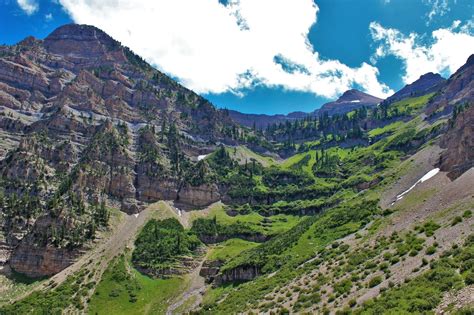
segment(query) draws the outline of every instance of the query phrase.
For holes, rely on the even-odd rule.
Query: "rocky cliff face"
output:
[[[197,153],[213,151],[216,142],[235,143],[235,130],[239,129],[225,112],[217,110],[206,100],[154,69],[131,51],[97,28],[84,25],[64,25],[42,40],[30,37],[13,46],[0,46],[0,189],[6,197],[0,201],[2,224],[1,238],[11,256],[10,263],[16,271],[32,276],[50,275],[68,266],[88,240],[92,239],[100,212],[97,205],[105,203],[121,204],[122,210],[131,213],[140,211],[145,203],[160,200],[175,200],[188,207],[204,207],[220,199],[220,191],[214,183],[196,177],[193,173]],[[51,228],[64,224],[66,219],[72,231],[86,231],[70,237],[53,235]]]
[[[461,111],[451,122],[451,127],[441,140],[441,146],[446,149],[442,154],[440,160],[440,169],[443,171],[449,172],[448,175],[451,179],[455,179],[472,167],[474,167],[474,104],[472,104]]]
[[[69,266],[80,254],[80,250],[64,247],[59,247],[48,243],[45,239],[45,233],[53,228],[69,229],[73,228],[73,223],[62,220],[57,220],[48,216],[44,216],[37,220],[32,231],[20,241],[19,245],[14,250],[10,258],[10,265],[15,271],[34,278],[53,275]]]
[[[446,82],[442,89],[440,89],[432,99],[427,107],[426,112],[428,115],[434,119],[444,115],[448,115],[452,112],[453,108],[456,104],[472,103],[474,99],[474,55],[471,55],[465,64],[454,73]]]
[[[252,280],[257,277],[261,273],[258,267],[254,266],[243,266],[233,269],[224,271],[215,276],[214,281],[217,286],[230,282],[235,282],[248,281]]]

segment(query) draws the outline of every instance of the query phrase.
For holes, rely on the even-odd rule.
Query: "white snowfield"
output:
[[[352,100],[351,103],[359,103],[362,101],[358,100]]]
[[[396,196],[396,201],[392,202],[391,206],[392,205],[397,201],[401,200],[403,197],[413,189],[420,183],[424,182],[435,176],[441,170],[438,168],[434,168],[436,169],[433,169],[427,173],[416,182],[407,190]]]
[[[197,158],[198,161],[200,161],[204,159],[209,155],[207,154],[203,155],[199,155]]]

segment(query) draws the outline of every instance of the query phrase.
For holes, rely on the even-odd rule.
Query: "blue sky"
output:
[[[314,0],[233,0],[220,3],[215,0],[181,0],[167,1],[123,0],[119,2],[112,0],[93,1],[79,0],[0,0],[0,43],[13,44],[30,35],[43,38],[58,26],[72,22],[91,24],[98,26],[143,56],[157,67],[212,101],[215,105],[251,113],[286,113],[294,111],[310,111],[335,98],[349,88],[357,88],[378,96],[386,96],[428,71],[438,72],[447,77],[460,66],[474,50],[473,23],[474,3],[467,0]]]

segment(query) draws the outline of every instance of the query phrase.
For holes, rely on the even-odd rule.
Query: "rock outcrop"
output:
[[[452,121],[452,125],[451,127],[441,140],[441,146],[446,150],[441,154],[440,161],[440,169],[443,171],[448,172],[448,175],[452,180],[458,177],[466,171],[474,166],[474,104],[472,104],[457,115]]]
[[[230,282],[239,282],[248,281],[252,280],[261,274],[261,272],[259,268],[255,266],[240,266],[236,268],[224,271],[215,276],[214,281],[215,285],[218,286]]]
[[[52,228],[62,229],[67,230],[73,227],[72,222],[56,219],[49,216],[44,216],[37,220],[31,232],[21,240],[18,246],[13,251],[9,261],[11,268],[17,272],[21,273],[33,278],[53,275],[64,269],[74,262],[74,261],[80,254],[80,250],[64,247],[53,246],[47,239]]]

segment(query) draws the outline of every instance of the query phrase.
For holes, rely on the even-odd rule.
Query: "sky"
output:
[[[90,24],[98,27],[136,52],[157,68],[211,101],[218,107],[238,110],[247,113],[283,114],[296,111],[309,112],[336,98],[348,89],[355,88],[383,99],[428,72],[437,72],[447,78],[460,67],[474,51],[474,1],[468,0],[152,0],[0,0],[0,44],[14,44],[30,35],[43,39],[58,26],[68,23]]]

